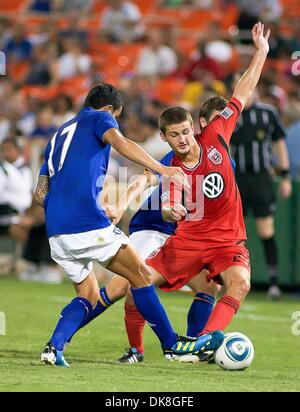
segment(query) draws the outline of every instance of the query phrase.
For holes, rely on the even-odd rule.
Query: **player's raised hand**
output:
[[[187,176],[184,172],[180,167],[165,167],[163,174],[163,176],[167,177],[178,182],[183,185],[183,187],[187,188],[191,188],[190,187]]]
[[[257,49],[265,51],[267,54],[269,51],[269,44],[268,40],[270,36],[270,30],[267,30],[266,34],[264,34],[265,29],[264,25],[260,22],[259,22],[253,26],[252,33],[253,41]]]

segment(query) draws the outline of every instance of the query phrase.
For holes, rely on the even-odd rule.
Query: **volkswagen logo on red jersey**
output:
[[[214,199],[220,196],[224,189],[224,181],[222,176],[218,173],[209,173],[204,179],[202,185],[203,192],[207,198],[212,199]]]
[[[221,164],[222,162],[222,154],[215,148],[214,148],[209,152],[208,157],[214,164]]]

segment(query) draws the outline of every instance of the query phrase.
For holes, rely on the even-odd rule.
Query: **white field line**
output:
[[[255,321],[266,322],[281,323],[285,323],[290,322],[290,318],[280,317],[268,316],[251,313],[247,313],[243,313],[243,311],[239,311],[235,317],[236,318],[247,319]],[[60,303],[68,303],[70,302],[70,298],[65,296],[52,296],[54,297],[50,297],[46,300],[53,302]],[[179,313],[187,313],[187,309],[173,306],[172,306],[168,309],[172,312]],[[250,310],[255,310],[255,306],[253,305],[249,305],[245,307],[243,305],[243,310],[249,311],[250,312]]]
[[[259,315],[251,313],[247,313],[239,312],[236,316],[236,318],[242,318],[251,320],[256,321],[267,322],[282,323],[286,323],[291,322],[289,318]],[[177,307],[173,306],[169,308],[171,312],[183,313],[187,313],[187,310],[184,308],[179,308]]]

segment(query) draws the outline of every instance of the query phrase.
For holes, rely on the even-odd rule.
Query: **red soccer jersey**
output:
[[[195,136],[201,152],[198,165],[191,169],[187,168],[177,156],[172,160],[172,166],[180,166],[189,177],[191,186],[190,193],[183,195],[182,189],[171,184],[167,193],[163,193],[162,200],[163,204],[178,202],[183,204],[190,213],[183,220],[178,223],[176,234],[185,239],[192,239],[211,243],[238,242],[246,239],[246,235],[242,210],[241,200],[230,159],[228,147],[232,133],[238,120],[241,110],[241,104],[237,99],[232,98],[220,115],[216,116],[200,135]]]

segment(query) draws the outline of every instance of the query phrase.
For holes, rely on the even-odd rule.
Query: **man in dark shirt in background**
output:
[[[277,160],[276,168],[280,177],[279,194],[283,199],[287,199],[291,194],[291,187],[289,159],[285,139],[285,130],[277,111],[273,106],[261,103],[255,98],[250,99],[241,116],[231,140],[231,153],[236,163],[236,177],[242,199],[244,216],[251,209],[255,218],[258,235],[262,242],[268,268],[269,284],[268,295],[270,299],[278,299],[281,294],[278,284],[278,253],[275,239],[274,216],[276,205],[276,200],[273,188],[273,161],[275,153]]]

